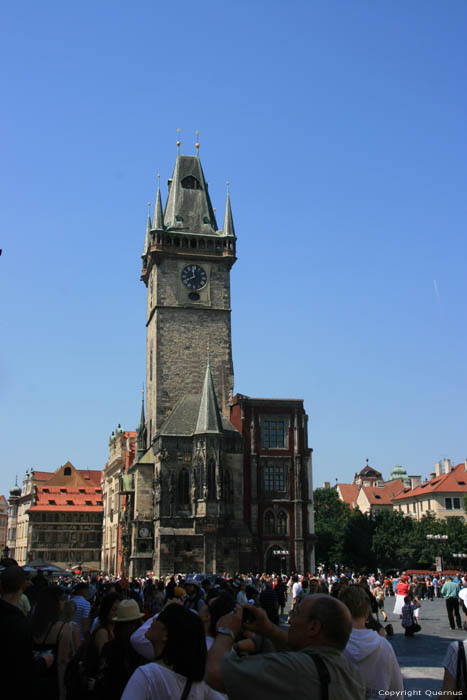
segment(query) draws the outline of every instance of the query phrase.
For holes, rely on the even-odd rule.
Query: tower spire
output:
[[[160,190],[160,173],[157,174],[158,182],[157,193],[155,205],[154,209],[154,213],[152,225],[152,229],[164,229],[164,220],[162,206]]]
[[[142,391],[142,403],[141,410],[140,423],[137,432],[137,458],[138,460],[143,456],[146,451],[146,441],[147,433],[145,421],[144,402],[144,385],[141,391]]]
[[[222,421],[216,397],[210,365],[209,355],[208,357],[205,376],[203,386],[195,434],[202,434],[211,433],[218,434],[223,432]]]
[[[144,245],[143,254],[145,256],[148,251],[149,247],[150,235],[151,227],[150,206],[150,202],[148,202],[148,216],[146,229]]]
[[[227,181],[227,194],[225,214],[224,219],[223,230],[223,234],[226,235],[235,236],[235,233],[233,221],[231,209],[229,189],[230,187],[230,183],[231,182]]]

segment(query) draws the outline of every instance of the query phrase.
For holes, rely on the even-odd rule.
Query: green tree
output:
[[[376,525],[375,519],[368,513],[362,513],[359,508],[355,508],[350,513],[348,518],[344,542],[344,556],[343,563],[348,567],[355,571],[364,572],[372,572],[376,571],[377,565],[377,559],[372,547],[373,536]]]
[[[314,491],[315,531],[317,539],[315,547],[316,557],[316,563],[331,567],[337,563],[341,564],[345,562],[344,545],[348,520],[350,515],[350,509],[348,505],[340,500],[335,489],[327,488],[319,488]]]
[[[415,566],[417,555],[417,544],[414,540],[414,522],[411,517],[406,517],[397,511],[392,510],[375,514],[375,527],[372,538],[372,549],[379,567],[384,570],[394,568],[403,569]]]

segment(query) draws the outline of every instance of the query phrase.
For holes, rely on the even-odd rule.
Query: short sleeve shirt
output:
[[[238,657],[236,653],[225,655],[222,662],[222,677],[229,700],[244,700],[249,697],[258,700],[281,700],[292,697],[296,700],[308,700],[321,695],[321,685],[315,663],[311,657],[302,651],[295,652],[276,652],[254,656]],[[331,679],[329,686],[329,700],[363,700],[365,696],[365,684],[358,670],[343,657],[338,650],[327,647],[313,647],[313,652],[319,653],[328,669]]]

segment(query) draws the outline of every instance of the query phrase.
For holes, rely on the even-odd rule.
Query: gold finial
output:
[[[230,181],[226,181],[227,190],[227,194],[229,195],[230,183]]]
[[[179,128],[177,128],[178,137],[177,142],[178,154],[180,154],[180,147],[181,143],[180,136],[181,129]]]
[[[143,381],[141,392],[144,399],[144,382]]]
[[[196,141],[195,145],[197,152],[197,157],[199,157],[199,149],[200,145],[199,140],[199,135],[200,133],[197,129],[195,132],[196,137]]]

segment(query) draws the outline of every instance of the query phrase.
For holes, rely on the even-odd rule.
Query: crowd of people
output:
[[[422,602],[439,594],[445,596],[449,623],[460,625],[459,604],[467,618],[462,591],[467,592],[467,579],[427,580],[405,575],[390,577],[329,572],[318,575],[228,575],[217,576],[173,575],[158,579],[151,576],[129,580],[124,576],[67,577],[49,581],[40,569],[32,582],[14,561],[8,561],[0,576],[0,657],[9,677],[16,678],[17,697],[46,697],[52,700],[188,700],[228,698],[232,700],[318,697],[359,699],[403,690],[403,681],[397,658],[387,637],[394,633],[393,625],[386,623],[388,598],[394,596],[394,609],[408,638],[420,630],[419,617]],[[445,688],[452,688],[457,682],[460,647],[451,646],[445,661]]]

